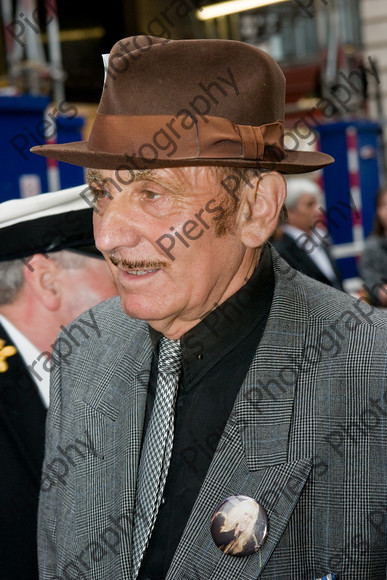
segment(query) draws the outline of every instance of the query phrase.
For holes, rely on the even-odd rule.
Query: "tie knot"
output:
[[[172,373],[180,372],[182,357],[182,353],[180,345],[180,340],[173,340],[163,337],[160,342],[159,352],[158,359],[158,369],[163,372]]]

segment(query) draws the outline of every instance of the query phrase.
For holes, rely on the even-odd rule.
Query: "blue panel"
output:
[[[73,118],[64,116],[57,116],[57,143],[65,143],[79,141],[82,139],[82,131],[84,124],[84,118],[77,116]],[[60,162],[58,164],[60,175],[61,188],[71,187],[85,183],[84,168],[66,163]]]
[[[347,257],[345,258],[341,258],[337,260],[337,264],[340,271],[344,279],[352,278],[354,277],[358,277],[357,260],[353,257]]]
[[[0,96],[0,125],[1,129],[0,146],[0,156],[2,160],[2,167],[0,181],[0,202],[20,196],[21,179],[23,175],[39,185],[42,191],[47,191],[48,186],[47,179],[47,165],[45,159],[31,153],[29,149],[33,146],[44,142],[44,112],[49,102],[48,98],[43,97],[23,96],[12,97],[6,96]]]
[[[381,143],[382,129],[380,123],[363,120],[350,120],[324,124],[317,129],[320,135],[320,146],[322,151],[331,155],[335,158],[335,163],[327,167],[323,172],[328,223],[329,230],[334,244],[352,243],[353,239],[352,228],[351,205],[356,209],[350,195],[349,174],[347,154],[346,129],[350,126],[356,127],[357,133],[358,153],[362,209],[362,220],[365,238],[369,234],[373,220],[375,208],[374,199],[380,183],[381,163]],[[337,261],[344,278],[358,276],[355,257],[348,257]]]
[[[327,217],[327,224],[334,244],[349,243],[353,241],[352,232],[352,227],[351,206],[349,196],[349,177],[347,169],[347,157],[346,136],[345,132],[346,124],[342,123],[333,123],[319,127],[321,147],[322,151],[331,155],[335,158],[335,163],[327,167],[324,171],[324,183]]]
[[[83,118],[78,116],[59,116],[56,125],[54,116],[44,119],[45,112],[50,102],[48,97],[22,96],[0,96],[0,154],[2,161],[2,169],[0,179],[0,202],[10,199],[19,197],[23,194],[45,192],[49,189],[47,170],[48,161],[43,157],[29,152],[31,146],[45,144],[45,131],[60,143],[78,141],[82,138]],[[84,183],[84,168],[64,163],[59,163],[60,183],[61,188],[70,187]]]

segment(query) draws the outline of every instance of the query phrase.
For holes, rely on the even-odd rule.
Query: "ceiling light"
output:
[[[221,3],[204,6],[196,11],[196,15],[199,20],[206,20],[248,10],[286,1],[288,0],[229,0]]]

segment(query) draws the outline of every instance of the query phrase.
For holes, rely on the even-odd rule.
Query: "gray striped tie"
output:
[[[153,530],[161,500],[169,467],[173,444],[175,405],[180,376],[182,355],[179,340],[171,340],[163,337],[160,342],[158,361],[158,372],[155,401],[148,427],[146,433],[140,463],[137,482],[136,503],[134,518],[133,545],[133,578],[137,577],[141,562]]]

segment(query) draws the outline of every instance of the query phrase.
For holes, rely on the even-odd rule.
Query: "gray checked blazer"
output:
[[[272,250],[276,280],[275,294],[265,332],[241,388],[167,575],[167,580],[312,580],[333,573],[338,580],[381,580],[386,578],[387,482],[386,446],[387,442],[387,317],[368,305],[294,271]],[[39,551],[41,580],[131,580],[131,540],[136,478],[151,358],[151,349],[146,324],[123,315],[119,300],[114,298],[93,309],[101,338],[77,334],[79,345],[53,374],[39,517]],[[253,497],[266,509],[269,521],[268,538],[257,554],[239,558],[219,551],[210,534],[211,516],[226,497],[239,494]]]

